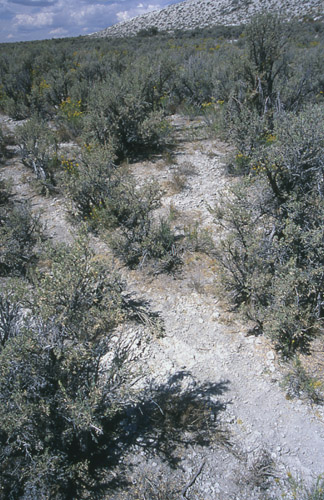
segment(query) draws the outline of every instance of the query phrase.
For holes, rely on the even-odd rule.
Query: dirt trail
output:
[[[208,383],[219,387],[217,394],[209,396],[211,400],[218,401],[220,410],[217,418],[229,429],[233,448],[241,454],[241,458],[216,445],[206,449],[198,445],[184,451],[181,460],[182,473],[188,480],[204,460],[205,465],[194,484],[197,498],[213,499],[278,498],[256,490],[252,495],[250,486],[239,485],[232,479],[242,465],[242,456],[246,460],[244,472],[248,470],[249,457],[254,457],[258,451],[266,448],[274,461],[278,478],[286,477],[288,473],[310,480],[324,472],[324,416],[322,407],[311,407],[299,400],[288,400],[280,386],[280,362],[266,338],[247,336],[245,327],[223,310],[214,295],[212,261],[207,257],[193,253],[186,258],[183,274],[176,277],[161,275],[151,277],[141,271],[120,270],[128,281],[128,288],[149,301],[153,310],[159,312],[165,324],[165,336],[153,341],[147,363],[152,377],[158,381],[165,381],[172,375],[182,373],[185,379],[198,386]],[[163,197],[164,211],[171,205],[179,214],[179,221],[189,223],[196,217],[205,228],[212,228],[212,217],[207,206],[212,206],[218,194],[227,187],[222,167],[227,150],[226,145],[210,140],[194,140],[190,139],[181,143],[168,162],[162,158],[131,165],[132,170],[140,183],[143,178],[153,177],[170,191]],[[13,192],[19,198],[29,199],[35,211],[40,211],[48,232],[55,241],[72,241],[73,229],[67,221],[65,203],[61,197],[43,197],[33,191],[31,180],[34,175],[14,156],[0,167],[1,178],[13,178]],[[186,181],[180,192],[174,192],[174,173],[185,176]],[[177,121],[179,133],[191,125],[182,119]],[[150,467],[163,471],[164,464],[151,460]],[[96,239],[94,244],[100,251],[105,250],[105,245]]]
[[[159,366],[159,377],[168,372],[175,373],[182,370],[190,373],[198,383],[226,383],[226,390],[216,398],[227,407],[220,417],[228,425],[234,442],[249,456],[262,449],[268,450],[275,462],[280,478],[291,474],[296,477],[303,477],[306,482],[324,472],[324,415],[322,407],[311,407],[299,400],[289,400],[280,385],[282,374],[281,362],[267,339],[247,335],[247,328],[227,315],[225,310],[217,306],[217,298],[210,293],[212,280],[211,274],[198,259],[198,264],[194,261],[188,265],[181,279],[160,276],[140,288],[141,276],[137,277],[137,288],[150,300],[154,308],[160,311],[166,326],[166,336],[153,348],[152,361],[152,372],[156,374],[156,367]],[[154,172],[158,181],[166,175],[170,177],[173,170],[189,164],[194,166],[195,174],[187,178],[188,185],[181,193],[171,196],[172,205],[181,212],[184,220],[199,216],[201,226],[210,227],[212,217],[208,209],[228,182],[222,169],[227,147],[217,141],[201,140],[184,144],[177,152],[177,164],[168,166],[169,173]],[[208,487],[202,489],[209,498],[224,498],[225,493],[238,498],[228,485],[228,462],[223,468],[216,464],[219,460],[211,452],[204,474],[211,479]],[[212,487],[215,476],[220,487],[219,493]],[[143,166],[139,165],[134,171],[141,175]],[[261,494],[260,498],[267,498]]]

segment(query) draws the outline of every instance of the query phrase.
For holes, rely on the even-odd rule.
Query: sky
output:
[[[103,29],[118,22],[126,20],[153,10],[164,8],[171,4],[178,3],[183,0],[62,0],[0,0],[0,43],[69,37],[89,34]]]

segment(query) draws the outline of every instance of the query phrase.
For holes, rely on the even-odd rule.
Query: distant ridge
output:
[[[142,30],[147,30],[154,29],[160,31],[172,32],[176,30],[191,30],[197,28],[202,28],[211,27],[217,25],[234,25],[243,24],[249,21],[252,16],[264,9],[281,13],[283,17],[291,18],[296,17],[300,19],[307,17],[316,20],[323,20],[324,16],[324,0],[307,0],[303,2],[302,0],[187,0],[180,3],[171,5],[161,10],[151,12],[134,18],[130,20],[121,22],[91,35],[95,37],[119,37],[135,35]]]

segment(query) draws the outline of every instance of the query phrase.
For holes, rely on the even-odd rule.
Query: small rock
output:
[[[268,360],[273,360],[275,359],[275,355],[274,355],[273,351],[268,351],[266,355],[266,356]]]

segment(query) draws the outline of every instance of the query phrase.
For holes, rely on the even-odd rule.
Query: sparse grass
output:
[[[213,264],[213,261],[211,257],[203,253],[188,253],[185,262],[184,273],[188,282],[189,287],[193,289],[196,293],[201,294],[207,294],[214,293],[214,274],[211,268]]]
[[[118,500],[179,500],[179,486],[176,481],[171,483],[170,480],[161,478],[160,476],[156,477],[152,474],[141,476],[136,480],[136,485],[121,496],[118,496]]]
[[[187,177],[191,177],[197,175],[197,171],[195,166],[190,162],[184,162],[186,163],[182,163],[179,167],[179,173]]]
[[[306,485],[303,480],[293,475],[288,471],[287,478],[284,482],[284,490],[280,497],[280,499],[289,500],[323,500],[324,496],[324,475],[322,474],[318,476],[315,482],[311,485]],[[275,500],[280,500],[278,498]]]
[[[262,496],[256,498],[268,499],[273,497],[268,497],[266,492],[270,489],[273,483],[273,479],[276,477],[275,464],[270,452],[265,448],[263,447],[251,454],[242,454],[239,469],[236,470],[235,477],[235,481],[244,493],[249,492],[250,494],[254,491],[262,492]],[[247,498],[245,495],[243,498]]]
[[[300,398],[305,399],[312,403],[318,404],[322,404],[324,399],[323,389],[323,385],[321,381],[309,375],[297,356],[290,364],[289,372],[283,377],[282,385],[285,389],[287,399]]]
[[[169,208],[169,218],[170,222],[173,222],[177,220],[181,217],[181,212],[171,201]]]
[[[177,166],[174,170],[171,177],[165,184],[165,186],[169,194],[171,195],[180,193],[189,187],[188,181],[190,177],[196,175],[196,168],[190,163],[188,162]]]
[[[199,273],[194,273],[191,277],[189,284],[189,285],[196,293],[201,294],[205,293],[206,290],[205,285],[204,279],[202,275],[198,272]]]
[[[187,180],[186,176],[181,173],[177,169],[172,175],[172,177],[166,184],[168,191],[171,195],[180,193],[186,189],[188,187]]]
[[[214,247],[214,246],[209,228],[202,227],[199,221],[195,221],[195,222],[186,227],[185,228],[185,234],[186,238],[185,241],[185,249],[194,252],[199,252],[203,253],[210,254]]]
[[[163,161],[165,166],[169,166],[177,164],[177,159],[173,152],[169,150],[165,150],[162,155],[162,159]]]

